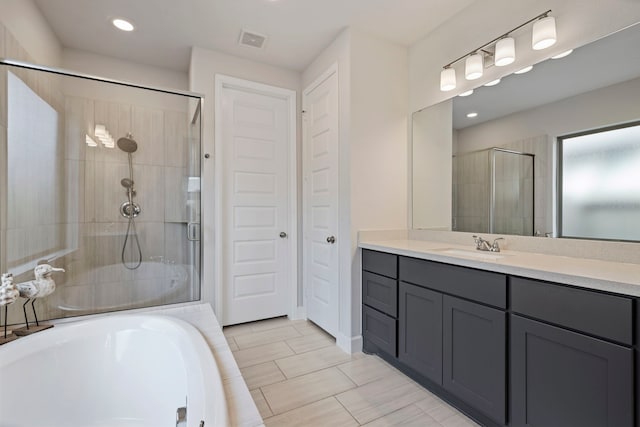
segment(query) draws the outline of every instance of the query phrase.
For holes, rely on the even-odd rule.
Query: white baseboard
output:
[[[340,333],[339,332],[336,338],[336,343],[338,347],[347,353],[351,354],[361,352],[363,345],[363,340],[361,335],[354,337],[349,337]]]
[[[300,306],[296,308],[296,309],[293,313],[293,314],[289,316],[290,320],[306,320],[307,318],[306,308],[304,306]]]

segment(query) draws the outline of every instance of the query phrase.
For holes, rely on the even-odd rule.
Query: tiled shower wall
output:
[[[496,233],[532,235],[536,230],[542,233],[552,232],[552,184],[551,180],[552,158],[552,142],[547,135],[530,138],[499,145],[498,147],[515,151],[535,154],[534,169],[535,178],[534,195],[534,229],[530,230],[530,219],[524,217],[523,212],[530,210],[529,204],[531,199],[530,195],[525,194],[530,182],[521,182],[520,177],[507,184],[514,187],[514,194],[523,196],[516,198],[496,200],[496,225],[500,231],[496,230]],[[489,231],[490,150],[484,150],[467,153],[462,152],[456,155],[453,165],[453,190],[454,194],[453,201],[454,231],[468,231],[485,233]],[[512,174],[508,173],[498,177],[504,183],[511,180]]]
[[[200,219],[188,217],[187,202],[188,165],[194,161],[189,145],[199,146],[198,137],[190,137],[186,103],[185,110],[149,107],[154,102],[126,103],[99,100],[92,96],[64,96],[62,92],[77,94],[82,90],[67,90],[70,78],[34,71],[20,70],[14,71],[30,88],[57,111],[59,119],[56,162],[60,175],[52,185],[52,191],[58,196],[55,210],[47,211],[28,203],[5,203],[11,199],[12,186],[7,177],[7,72],[4,66],[0,75],[0,186],[0,267],[3,272],[24,264],[50,258],[51,253],[59,251],[52,263],[67,270],[65,274],[55,274],[57,288],[54,294],[36,303],[40,320],[104,311],[186,301],[199,298],[198,289],[192,289],[190,278],[197,275],[197,270],[189,266],[191,245],[186,236],[188,222]],[[132,155],[137,202],[143,210],[136,222],[144,263],[137,270],[128,270],[121,264],[121,253],[129,220],[120,215],[119,207],[128,198],[119,180],[129,176],[127,154],[117,148],[89,147],[85,142],[85,134],[94,137],[94,124],[104,124],[116,140],[130,132],[138,143],[138,150]],[[0,56],[29,62],[33,61],[11,34],[0,25]],[[42,232],[33,218],[46,218],[51,222],[45,224],[53,237],[45,239],[48,247],[40,249]],[[10,323],[21,323],[23,318],[19,303],[9,309]],[[33,279],[33,274],[30,268],[15,277],[17,281]],[[38,174],[37,165],[30,165],[26,159],[30,174]],[[133,251],[128,251],[125,259],[132,260]],[[101,95],[112,88],[102,88]]]

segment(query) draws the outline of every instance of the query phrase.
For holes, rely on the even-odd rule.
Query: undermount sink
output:
[[[450,255],[467,257],[479,259],[484,260],[500,260],[510,255],[501,254],[494,252],[486,252],[474,250],[469,250],[453,248],[444,248],[442,249],[436,249],[436,251],[446,254]]]

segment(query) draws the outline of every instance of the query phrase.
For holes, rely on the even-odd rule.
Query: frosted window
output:
[[[640,123],[636,122],[625,127],[613,129],[609,128],[582,135],[560,138],[562,172],[561,179],[561,235],[567,237],[620,240],[640,240]]]

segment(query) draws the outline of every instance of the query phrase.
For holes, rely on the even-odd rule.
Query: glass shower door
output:
[[[496,234],[534,235],[534,155],[525,153],[495,148],[491,152],[491,181],[489,223],[489,232]]]

